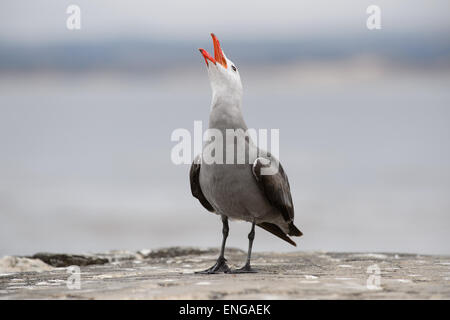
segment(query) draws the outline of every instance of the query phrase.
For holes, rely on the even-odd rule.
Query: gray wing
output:
[[[294,217],[294,210],[288,178],[280,162],[279,164],[278,172],[274,174],[261,174],[262,168],[269,168],[270,164],[274,169],[273,163],[269,164],[265,162],[269,159],[260,157],[256,159],[253,165],[252,170],[259,187],[264,193],[267,199],[271,205],[279,210],[286,222],[292,221]]]
[[[199,179],[201,167],[201,160],[200,156],[197,156],[194,160],[191,166],[189,174],[190,180],[190,184],[192,195],[200,201],[204,208],[211,212],[212,212],[216,211],[214,209],[205,197],[201,189]]]
[[[280,212],[285,221],[289,224],[289,235],[299,236],[302,235],[301,231],[297,229],[293,223],[294,215],[294,208],[288,178],[281,164],[273,158],[269,156],[271,161],[269,164],[269,159],[265,158],[257,158],[253,164],[252,171],[259,187],[265,195],[269,203]],[[267,175],[261,174],[262,168],[269,168],[271,165],[273,169],[275,163],[278,163],[278,170],[275,174]]]

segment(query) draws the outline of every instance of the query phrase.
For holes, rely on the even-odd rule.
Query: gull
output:
[[[297,244],[288,236],[301,236],[302,232],[294,225],[294,208],[288,178],[283,168],[277,159],[271,154],[257,147],[246,133],[248,129],[242,115],[242,101],[243,89],[239,72],[235,64],[226,57],[216,36],[211,33],[214,49],[214,58],[205,49],[199,49],[205,61],[212,90],[212,97],[209,121],[209,130],[215,130],[220,132],[222,137],[226,137],[228,129],[238,133],[232,140],[227,139],[222,145],[224,153],[244,147],[247,162],[237,161],[237,156],[233,154],[232,163],[204,161],[207,157],[211,157],[211,144],[218,141],[211,139],[206,142],[201,153],[194,160],[190,169],[190,183],[192,195],[197,198],[205,209],[220,216],[223,224],[222,232],[223,236],[220,254],[215,264],[206,270],[198,272],[206,274],[219,273],[251,273],[257,271],[251,267],[250,261],[256,225],[295,246]],[[251,230],[248,236],[249,243],[246,263],[242,268],[234,270],[230,269],[225,258],[225,246],[229,231],[228,219],[246,221],[251,223]]]

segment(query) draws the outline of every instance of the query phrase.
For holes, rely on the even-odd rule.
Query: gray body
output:
[[[247,162],[243,164],[236,164],[237,153],[235,152],[235,164],[202,163],[199,155],[193,163],[198,169],[193,175],[191,170],[191,187],[197,178],[198,188],[198,193],[192,192],[208,210],[222,216],[229,218],[251,222],[261,227],[294,245],[296,244],[286,235],[300,236],[301,232],[293,225],[294,212],[288,180],[280,163],[279,172],[273,175],[264,176],[258,175],[255,169],[260,163],[261,158],[270,160],[272,164],[279,161],[270,154],[264,152],[262,157],[259,149],[255,146],[249,136],[230,140],[225,139],[227,129],[241,129],[243,133],[248,129],[242,117],[240,106],[235,107],[222,101],[216,102],[213,98],[213,103],[209,121],[209,128],[220,130],[224,138],[223,151],[224,156],[227,149],[227,144],[232,144],[235,151],[240,146],[236,144],[245,144],[246,151],[251,147],[257,148],[258,152],[252,155],[246,152]],[[204,147],[202,156],[204,159],[206,150],[207,143]]]
[[[257,157],[250,158],[246,164],[210,164],[202,163],[199,182],[205,197],[218,214],[226,216],[231,219],[237,219],[255,223],[267,222],[274,223],[287,233],[289,229],[287,222],[283,220],[282,216],[268,201],[265,195],[258,185],[254,175],[252,171],[252,167]],[[241,129],[245,132],[247,128],[240,111],[224,104],[220,104],[213,106],[210,116],[210,121],[209,128],[217,129],[221,131],[225,140],[226,134],[226,129]],[[245,143],[245,150],[249,150],[250,146],[253,142],[248,139],[242,138],[231,141],[224,141],[228,144],[232,142],[235,151],[239,149],[238,143]],[[226,148],[225,143],[222,149],[225,156]],[[235,162],[238,154],[235,154]]]

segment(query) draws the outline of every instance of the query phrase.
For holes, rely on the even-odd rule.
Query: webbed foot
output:
[[[244,267],[238,269],[232,270],[229,272],[232,273],[236,274],[243,273],[257,273],[258,271],[250,266],[250,264],[245,264]]]
[[[231,269],[228,266],[224,257],[219,257],[216,263],[211,267],[203,271],[194,272],[197,274],[207,274],[226,273],[230,273]]]

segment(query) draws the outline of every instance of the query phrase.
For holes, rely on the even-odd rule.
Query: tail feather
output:
[[[271,223],[265,222],[258,224],[257,225],[267,231],[284,240],[294,246],[296,246],[296,243],[291,239],[276,225]],[[298,229],[295,228],[295,225],[294,227],[297,231],[301,233]]]

